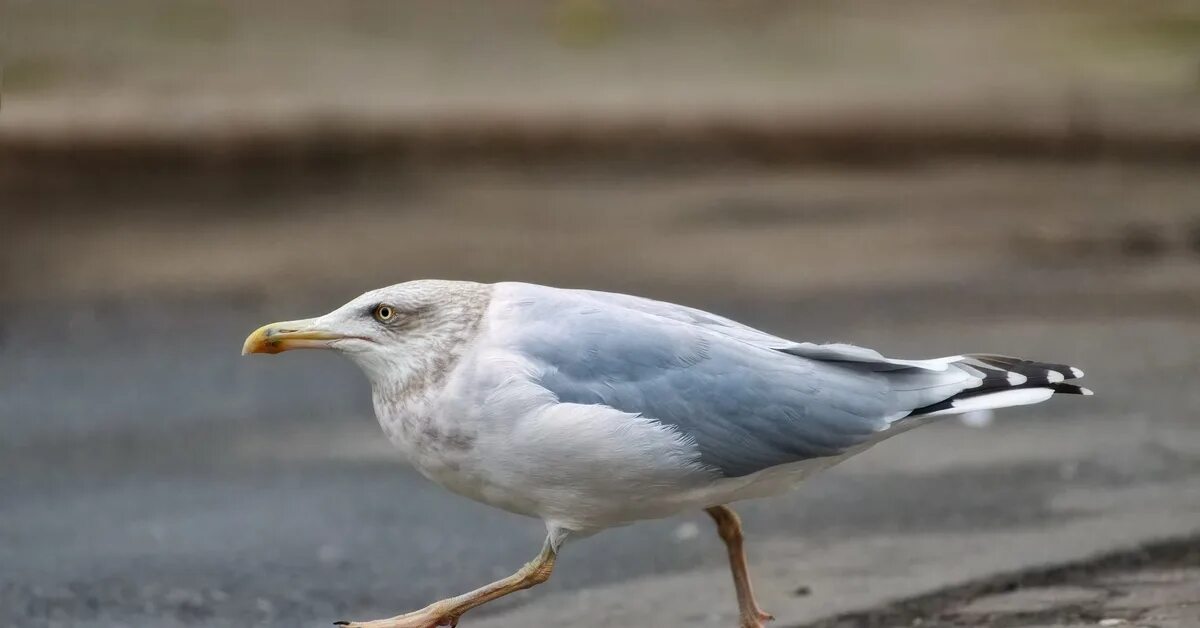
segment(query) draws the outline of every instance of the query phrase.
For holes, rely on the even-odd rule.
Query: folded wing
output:
[[[904,363],[858,347],[793,343],[698,310],[623,295],[554,289],[513,284],[507,289],[509,326],[506,335],[509,348],[533,364],[537,382],[564,403],[597,404],[640,415],[674,427],[697,446],[703,463],[730,477],[747,475],[770,467],[816,457],[835,456],[878,437],[893,422],[981,383],[978,373],[925,362]]]

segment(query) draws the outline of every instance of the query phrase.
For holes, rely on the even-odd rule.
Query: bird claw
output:
[[[337,621],[332,624],[344,628],[438,628],[444,626],[451,628],[456,628],[458,621],[458,617],[454,616],[439,615],[423,610],[390,618],[364,622]]]
[[[743,616],[740,623],[740,628],[766,628],[765,622],[773,621],[776,618],[771,614],[760,609],[755,609],[752,616]]]

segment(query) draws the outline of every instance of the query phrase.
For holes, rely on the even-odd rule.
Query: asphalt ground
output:
[[[309,353],[254,360],[237,355],[243,336],[261,323],[329,310],[384,276],[467,275],[479,263],[519,278],[633,291],[688,302],[800,340],[848,340],[907,358],[986,350],[1079,364],[1097,395],[1004,412],[987,428],[971,428],[950,420],[898,437],[777,499],[740,504],[761,601],[786,627],[860,611],[967,582],[1195,533],[1200,519],[1200,431],[1197,427],[1200,321],[1193,294],[1198,264],[1186,237],[1197,198],[1187,178],[1157,171],[969,167],[945,171],[744,176],[717,181],[577,178],[555,184],[490,176],[433,182],[422,192],[351,188],[317,195],[346,213],[324,217],[288,194],[177,191],[147,200],[132,193],[30,198],[4,219],[23,238],[6,252],[11,277],[0,337],[0,626],[309,626],[395,614],[508,574],[537,551],[541,524],[485,508],[430,485],[396,461],[373,422],[365,379],[336,356]],[[731,625],[736,609],[719,541],[702,514],[616,529],[567,547],[550,583],[468,614],[462,625]],[[554,242],[552,253],[520,252],[503,222],[542,221],[562,206],[561,219],[537,234]],[[746,223],[696,199],[770,200]],[[363,217],[397,243],[393,250],[361,245]],[[1026,213],[969,211],[971,198],[992,209],[1021,205]],[[528,207],[485,221],[487,205]],[[466,243],[437,257],[437,242]],[[670,250],[672,264],[659,265],[658,248]],[[239,265],[237,256],[252,248],[260,255]],[[609,205],[639,213],[597,212]],[[612,265],[616,244],[626,265]]]

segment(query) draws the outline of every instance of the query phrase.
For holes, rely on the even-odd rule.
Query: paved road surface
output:
[[[258,308],[188,304],[115,310],[82,320],[57,308],[21,309],[7,331],[4,366],[6,434],[0,466],[0,622],[16,626],[320,625],[342,617],[367,618],[409,608],[507,573],[536,552],[540,525],[445,494],[394,462],[369,416],[366,384],[350,366],[329,355],[301,354],[272,359],[240,359],[236,353],[242,334],[264,319]],[[845,329],[837,336],[884,346],[899,355],[921,356],[964,348],[997,349],[1083,364],[1098,394],[1007,413],[992,427],[980,430],[949,422],[904,435],[810,483],[792,496],[744,505],[752,557],[766,604],[786,625],[1003,569],[1079,555],[1200,528],[1200,433],[1195,424],[1200,359],[1193,347],[1200,325],[1188,319],[1112,320],[1100,314],[1048,324],[1006,318],[947,327],[911,322],[892,328]],[[733,606],[720,545],[700,514],[613,531],[568,547],[554,580],[535,594],[521,595],[469,618],[473,625],[547,625],[554,619],[589,626],[624,625],[653,616],[655,625],[728,625]],[[802,334],[802,323],[770,327]],[[801,585],[813,589],[806,598],[791,595]]]
[[[809,625],[805,628],[878,628],[918,625],[928,628],[1014,627],[1029,628],[1081,628],[1085,626],[1109,626],[1137,628],[1190,628],[1200,623],[1200,538],[1186,537],[1147,545],[1132,551],[1119,551],[1090,560],[986,578],[880,607],[837,616]]]
[[[11,259],[21,274],[19,297],[3,300],[0,345],[0,626],[309,626],[393,614],[507,574],[533,555],[543,534],[539,524],[446,494],[405,469],[390,453],[370,415],[367,384],[351,365],[328,353],[239,358],[244,335],[262,322],[326,311],[348,297],[333,287],[357,286],[362,277],[452,265],[457,257],[527,276],[571,275],[594,287],[608,262],[613,285],[637,276],[653,294],[677,297],[799,339],[856,341],[898,356],[926,357],[973,350],[1002,352],[1080,364],[1098,395],[1005,412],[990,429],[973,429],[948,421],[901,436],[810,482],[791,496],[741,505],[762,601],[786,626],[931,590],[974,577],[1092,554],[1200,529],[1200,351],[1195,292],[1196,258],[1184,249],[1134,248],[1135,260],[1111,260],[1107,240],[1075,242],[1055,255],[1028,258],[1006,238],[1048,225],[1121,225],[1123,208],[1138,206],[1161,220],[1187,219],[1196,187],[1157,171],[996,172],[977,167],[948,173],[827,174],[699,184],[687,181],[616,186],[578,179],[559,184],[454,181],[447,189],[400,197],[402,211],[347,215],[345,228],[314,208],[352,194],[319,195],[299,214],[285,197],[245,224],[205,206],[210,197],[143,203],[116,221],[113,207],[70,213],[51,202]],[[568,546],[551,583],[468,615],[463,625],[730,626],[735,606],[720,544],[703,514],[617,529]],[[701,225],[687,220],[698,199],[752,201],[769,196],[771,223]],[[215,289],[209,273],[242,273],[247,266],[264,272],[269,291]],[[394,251],[354,245],[371,224],[405,243]],[[548,207],[570,207],[608,232],[554,221]],[[685,293],[691,271],[715,275],[726,288]],[[540,260],[509,230],[559,245]],[[515,208],[506,217],[545,226],[487,222],[486,205]],[[328,262],[297,258],[289,242],[314,242]],[[728,285],[739,277],[766,281],[732,297]],[[992,212],[950,213],[968,199],[980,199]],[[230,257],[249,248],[266,253],[253,264]],[[605,243],[625,242],[631,254],[616,259]],[[424,203],[458,210],[447,215],[408,207]],[[160,289],[166,284],[194,286],[196,293]],[[180,223],[153,222],[167,208]],[[445,244],[466,237],[470,254]],[[767,278],[800,289],[779,293]]]

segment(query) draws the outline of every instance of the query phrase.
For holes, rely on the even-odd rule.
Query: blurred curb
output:
[[[858,114],[815,116],[712,115],[681,118],[666,115],[586,116],[554,115],[496,116],[468,115],[382,121],[327,117],[284,124],[227,123],[194,130],[129,127],[76,127],[53,130],[0,127],[0,185],[47,182],[57,186],[64,180],[181,173],[298,174],[375,167],[436,167],[470,165],[517,167],[572,164],[653,166],[671,168],[720,165],[781,166],[812,164],[882,166],[967,158],[1022,160],[1200,163],[1200,129],[1169,130],[1145,129],[1071,117],[1049,122],[1030,116],[1005,119],[972,119],[929,112],[903,115]]]

